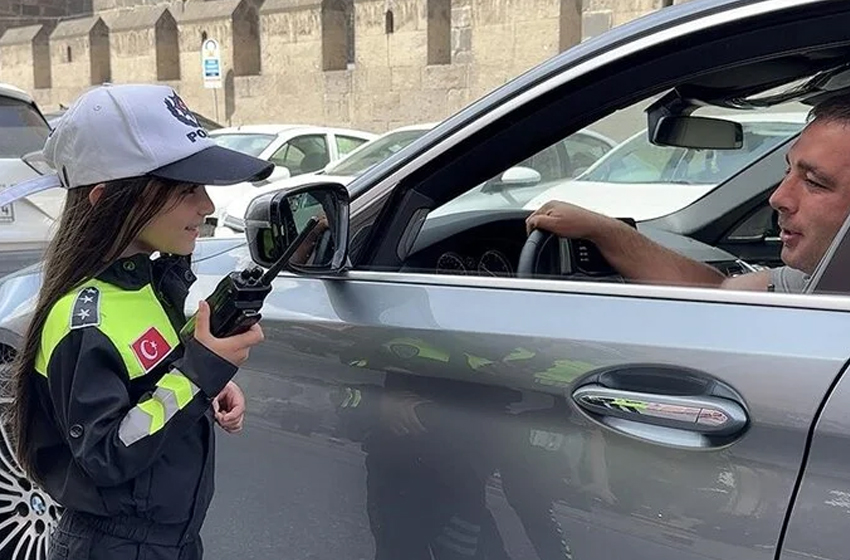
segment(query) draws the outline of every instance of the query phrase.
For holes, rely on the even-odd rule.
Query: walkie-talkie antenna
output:
[[[268,286],[284,267],[295,251],[303,242],[309,234],[318,225],[319,221],[315,216],[309,219],[305,225],[304,229],[284,252],[282,256],[264,273],[260,280],[260,284]]]

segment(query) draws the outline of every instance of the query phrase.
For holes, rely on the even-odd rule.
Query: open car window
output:
[[[558,160],[570,161],[570,148],[576,146],[575,133],[561,139],[529,158],[505,169],[482,184],[474,185],[466,192],[434,210],[430,215],[437,217],[459,212],[514,209],[533,211],[549,200],[560,200],[577,204],[613,217],[630,217],[639,221],[658,218],[678,211],[704,196],[800,132],[806,123],[809,108],[801,104],[789,103],[761,110],[739,111],[713,108],[693,114],[731,120],[741,124],[743,131],[742,146],[736,149],[703,149],[655,145],[649,139],[645,109],[657,99],[651,98],[612,114],[587,127],[619,143],[603,154],[578,176],[571,176],[566,167],[558,174]]]

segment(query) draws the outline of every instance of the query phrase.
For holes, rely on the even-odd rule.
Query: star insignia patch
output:
[[[74,304],[70,320],[70,328],[73,329],[91,326],[98,326],[100,323],[100,312],[99,307],[100,293],[98,289],[94,287],[89,287],[82,290],[78,295]]]

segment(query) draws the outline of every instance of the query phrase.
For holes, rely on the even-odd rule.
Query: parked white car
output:
[[[542,190],[552,181],[575,177],[615,147],[616,142],[593,130],[585,129],[577,132],[507,171],[497,181],[489,181],[475,190],[482,191],[496,200],[505,189],[516,189],[522,193],[513,193],[509,199],[513,202],[528,200],[538,191],[533,187],[540,184]],[[321,172],[283,180],[271,181],[268,185],[248,192],[233,201],[222,214],[221,225],[215,232],[216,237],[239,236],[244,229],[243,216],[251,200],[263,193],[292,188],[315,181],[320,174],[322,179],[346,185],[373,165],[382,161],[403,148],[432,128],[437,123],[430,123],[397,128],[359,148],[338,162],[330,164]]]
[[[735,115],[705,115],[740,122],[743,128],[743,145],[740,149],[722,150],[657,146],[649,142],[647,131],[643,130],[627,139],[574,180],[547,184],[547,188],[527,202],[524,208],[534,210],[551,200],[563,200],[611,216],[628,216],[639,221],[661,217],[682,209],[713,190],[720,184],[746,168],[803,128],[808,113],[803,111],[790,113],[766,113]],[[462,203],[460,196],[456,202]],[[448,210],[457,211],[456,207]]]
[[[12,85],[0,84],[0,191],[21,181],[39,176],[47,167],[40,158],[41,151],[50,131],[49,125],[31,96],[24,91]],[[0,208],[0,276],[40,259],[50,237],[51,229],[63,206],[65,192],[61,189],[51,189],[15,201]]]
[[[289,189],[315,181],[318,175],[323,179],[346,185],[373,165],[391,156],[430,130],[437,123],[428,123],[401,127],[390,131],[360,146],[339,160],[328,164],[322,170],[293,177],[281,179],[270,178],[262,182],[257,183],[232,200],[221,212],[218,226],[215,231],[215,237],[228,237],[242,234],[244,213],[251,200],[261,194],[272,191]],[[210,194],[216,189],[209,189]]]
[[[269,124],[219,128],[210,132],[210,137],[220,145],[272,162],[276,167],[269,179],[284,179],[321,170],[329,163],[336,161],[378,135],[369,132],[342,128],[279,124]],[[233,186],[209,188],[209,193],[216,207],[216,212],[208,222],[213,224],[218,222],[220,211],[241,194],[251,191],[256,187],[250,183],[241,183]]]

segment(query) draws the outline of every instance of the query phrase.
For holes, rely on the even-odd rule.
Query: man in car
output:
[[[582,238],[592,241],[610,263],[624,278],[638,282],[713,287],[741,290],[772,290],[789,293],[800,293],[850,212],[850,94],[844,93],[821,102],[812,109],[807,126],[788,152],[786,176],[770,198],[770,204],[777,211],[782,243],[781,257],[786,266],[728,278],[711,266],[689,259],[655,243],[621,221],[564,202],[550,201],[528,217],[526,224],[529,232],[535,229],[545,230],[565,238]]]

